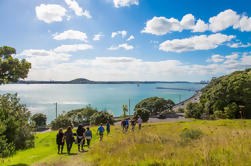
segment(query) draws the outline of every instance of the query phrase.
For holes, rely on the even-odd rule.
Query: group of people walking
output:
[[[59,129],[57,135],[56,140],[58,147],[58,154],[63,153],[63,149],[66,141],[67,151],[69,155],[74,141],[77,145],[78,143],[78,151],[84,151],[85,142],[87,142],[88,149],[90,147],[90,143],[92,138],[92,132],[89,127],[84,128],[82,125],[79,125],[76,131],[76,133],[73,133],[72,128],[71,126],[68,127],[65,133],[64,133],[62,128]],[[105,130],[102,123],[100,125],[98,128],[97,133],[100,137],[100,141],[102,141]],[[110,124],[108,121],[106,124],[106,130],[108,136],[110,132]],[[75,138],[76,136],[76,140]]]
[[[61,127],[59,130],[57,134],[56,141],[57,141],[58,149],[58,155],[61,151],[61,155],[63,152],[63,150],[65,142],[66,142],[67,150],[68,154],[70,154],[71,149],[74,142],[77,144],[78,144],[78,149],[79,153],[81,149],[81,151],[84,151],[85,139],[89,148],[92,137],[92,133],[89,127],[86,128],[86,129],[81,125],[79,125],[77,130],[76,133],[73,133],[72,128],[71,126],[68,127],[65,133],[63,133],[63,129]],[[76,136],[76,139],[73,137]]]
[[[87,142],[88,149],[90,147],[90,143],[92,138],[92,132],[89,127],[84,128],[82,125],[79,125],[76,131],[76,133],[73,133],[72,128],[71,126],[67,127],[67,129],[65,133],[64,133],[62,128],[59,129],[57,135],[56,140],[58,147],[58,154],[63,153],[63,149],[66,141],[67,151],[69,155],[74,141],[77,145],[78,143],[78,151],[84,151],[84,147],[86,142]],[[124,133],[128,131],[129,127],[130,119],[125,119],[121,121],[121,125]],[[105,130],[102,123],[101,123],[97,130],[97,134],[99,135],[99,140],[102,141]],[[140,117],[137,121],[133,119],[134,120],[131,120],[132,131],[136,130],[135,129],[136,123],[138,123],[140,130],[143,121]],[[106,124],[106,127],[107,137],[110,133],[110,124],[108,121]],[[76,136],[76,140],[75,138]]]
[[[138,123],[139,127],[139,131],[141,128],[143,120],[142,120],[140,116],[138,119],[138,120],[133,119],[130,121],[130,119],[128,118],[121,121],[121,123],[122,129],[124,133],[128,131],[130,122],[131,122],[132,129],[131,127],[132,131],[136,130],[135,129],[136,123]]]

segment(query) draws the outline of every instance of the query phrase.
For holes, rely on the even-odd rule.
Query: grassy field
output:
[[[6,158],[3,160],[0,159],[0,165],[19,165],[21,166],[38,164],[39,165],[48,165],[53,163],[57,163],[60,161],[64,162],[65,161],[71,160],[71,158],[72,158],[79,155],[81,153],[78,153],[77,145],[73,144],[72,151],[71,149],[72,155],[69,156],[67,153],[66,145],[65,143],[63,154],[58,155],[57,152],[56,137],[57,131],[52,131],[54,132],[43,133],[39,133],[35,135],[35,148],[28,149],[26,150],[18,151],[14,156]],[[97,135],[94,134],[91,144],[95,144],[96,143],[98,139]],[[96,131],[96,127],[90,129],[95,133],[94,131]],[[89,150],[86,146],[85,150]]]
[[[155,124],[144,124],[142,131],[129,132],[123,135],[119,126],[113,126],[111,129],[112,133],[109,137],[105,136],[103,142],[98,142],[96,134],[91,149],[84,153],[77,153],[77,147],[75,144],[72,151],[74,155],[69,156],[65,154],[61,155],[56,154],[57,150],[55,143],[55,138],[56,132],[41,134],[36,134],[36,148],[18,152],[17,154],[10,158],[5,159],[3,165],[15,165],[19,164],[28,165],[53,165],[57,166],[76,165],[102,165],[106,166],[141,165],[157,166],[162,165],[173,165],[177,166],[190,165],[203,165],[207,166],[223,165],[227,166],[234,165],[238,166],[247,165],[251,165],[251,120],[229,120],[207,121],[197,121],[186,122],[157,123]],[[91,129],[96,132],[96,127]]]

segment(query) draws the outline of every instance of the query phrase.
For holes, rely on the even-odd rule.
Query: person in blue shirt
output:
[[[109,135],[110,131],[110,123],[108,122],[107,121],[106,125],[107,137]]]
[[[128,130],[129,126],[129,120],[127,119],[125,120],[126,124],[126,132]]]
[[[102,123],[101,122],[100,126],[99,126],[97,131],[100,137],[100,141],[102,141],[104,132],[105,130]]]
[[[92,133],[89,127],[87,127],[87,132],[86,130],[85,135],[87,141],[88,149],[90,147],[90,143],[92,138]]]

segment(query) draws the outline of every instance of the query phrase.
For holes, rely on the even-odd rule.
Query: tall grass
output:
[[[150,165],[154,166],[163,165],[202,165],[208,166],[223,165],[227,166],[231,165],[235,165],[239,166],[244,165],[251,165],[251,121],[239,120],[221,120],[217,121],[204,121],[182,122],[167,123],[151,124],[145,125],[141,131],[130,132],[123,134],[118,126],[114,128],[113,135],[105,139],[94,147],[87,155],[88,159],[87,161],[89,165],[102,165],[107,166],[114,165]]]

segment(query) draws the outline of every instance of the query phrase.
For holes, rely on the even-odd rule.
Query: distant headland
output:
[[[208,81],[193,82],[185,81],[93,81],[83,78],[78,78],[73,80],[67,81],[52,81],[54,80],[46,81],[28,80],[21,80],[16,83],[11,83],[14,84],[146,84],[163,83],[193,83],[204,84],[208,84]]]

